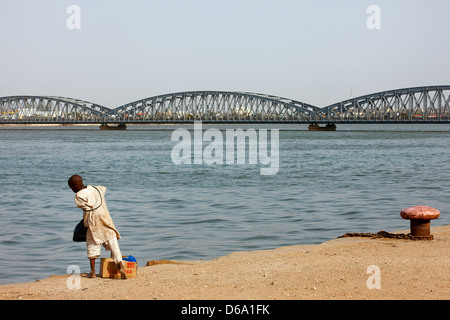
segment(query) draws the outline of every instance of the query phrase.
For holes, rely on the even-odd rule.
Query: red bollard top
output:
[[[427,206],[422,206],[415,206],[403,209],[401,212],[401,217],[405,219],[416,220],[429,220],[438,218],[440,215],[440,211],[434,208]]]

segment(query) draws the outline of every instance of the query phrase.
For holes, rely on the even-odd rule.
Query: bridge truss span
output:
[[[49,96],[9,96],[0,98],[0,123],[67,123],[65,122],[82,123],[99,122],[103,121],[103,116],[109,109],[100,105],[82,100],[69,98]]]
[[[303,120],[307,121],[313,119],[319,108],[312,105],[289,99],[274,96],[242,92],[204,91],[193,91],[168,94],[148,98],[129,103],[112,110],[105,115],[105,120],[116,122],[189,122],[199,120],[206,122],[247,122],[270,121],[278,122]]]
[[[422,87],[406,88],[380,92],[353,98],[336,103],[321,109],[316,118],[332,122],[449,122],[450,118],[450,86],[428,86]]]
[[[450,85],[397,89],[374,93],[341,101],[323,108],[298,101],[281,97],[256,93],[224,91],[194,91],[173,93],[155,96],[128,103],[114,109],[110,109],[94,103],[78,99],[50,96],[9,96],[0,98],[0,124],[17,124],[56,123],[60,124],[79,123],[100,123],[104,124],[121,123],[192,123],[197,120],[207,123],[257,123],[261,122],[282,123],[397,123],[450,123]]]

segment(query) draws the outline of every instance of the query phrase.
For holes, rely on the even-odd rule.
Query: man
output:
[[[75,193],[75,202],[77,206],[83,210],[84,227],[87,227],[86,242],[88,259],[90,260],[90,273],[87,277],[95,278],[95,261],[100,255],[102,245],[106,250],[111,251],[111,257],[115,262],[121,274],[122,280],[127,278],[122,262],[122,255],[117,241],[121,236],[115,227],[105,202],[104,196],[106,191],[106,187],[100,186],[84,185],[82,178],[78,175],[72,175],[68,181],[69,186]]]

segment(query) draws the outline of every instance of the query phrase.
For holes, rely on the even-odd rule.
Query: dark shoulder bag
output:
[[[86,240],[87,227],[84,227],[84,219],[81,219],[81,220],[76,226],[73,233],[73,241],[78,242],[85,242]]]

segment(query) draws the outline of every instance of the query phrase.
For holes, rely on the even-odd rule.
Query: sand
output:
[[[138,266],[138,277],[125,280],[100,278],[91,279],[81,276],[79,289],[68,289],[67,284],[70,275],[58,275],[29,283],[5,285],[0,285],[0,300],[113,300],[117,299],[152,300],[309,300],[358,300],[363,299],[382,300],[446,300],[450,298],[450,225],[430,228],[435,240],[416,241],[400,239],[340,238],[316,245],[298,245],[269,250],[246,252],[239,252],[207,261],[160,261],[150,266]],[[409,230],[397,231],[403,234]]]

